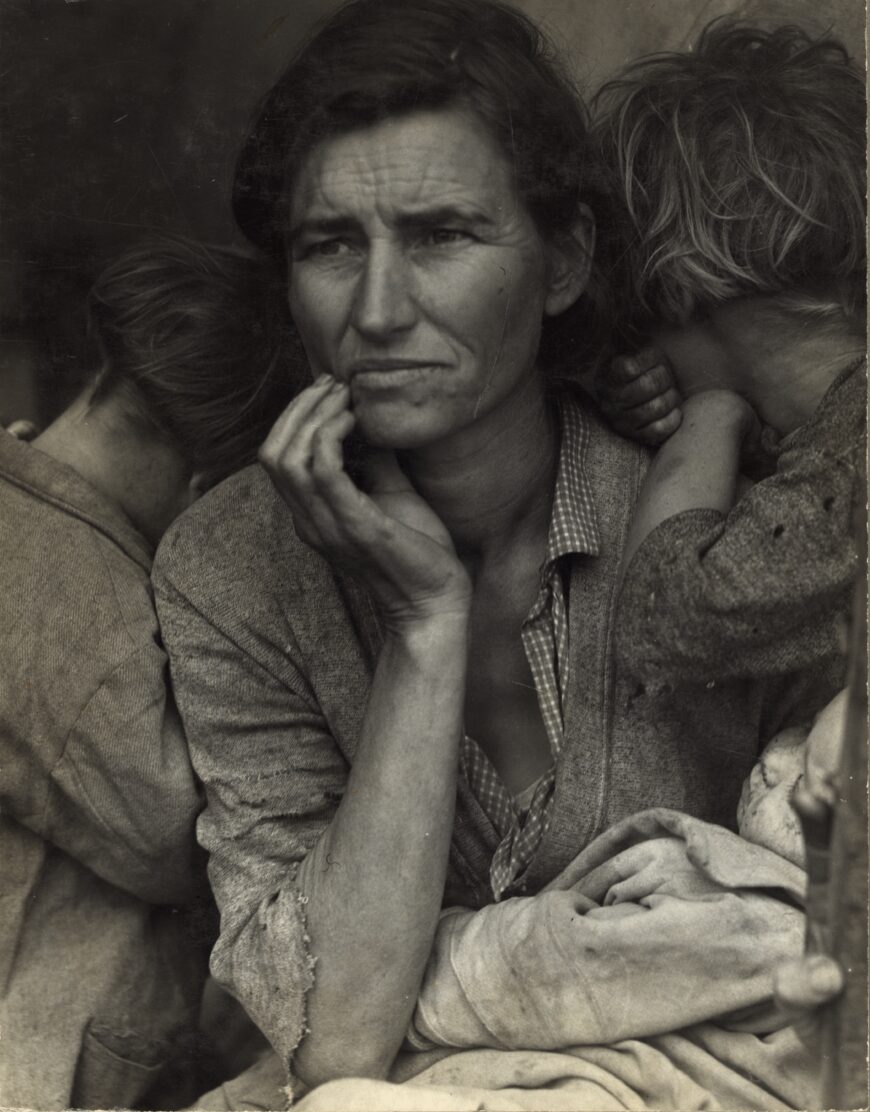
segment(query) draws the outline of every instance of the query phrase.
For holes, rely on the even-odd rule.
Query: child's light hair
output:
[[[597,153],[614,209],[613,277],[625,290],[624,306],[638,328],[655,321],[676,325],[733,298],[761,295],[783,297],[783,308],[812,305],[816,315],[839,314],[862,321],[865,303],[865,101],[863,81],[841,44],[830,38],[815,40],[794,26],[769,31],[721,19],[707,27],[693,52],[657,54],[638,60],[600,90],[595,102]]]

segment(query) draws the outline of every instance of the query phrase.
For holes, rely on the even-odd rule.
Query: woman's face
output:
[[[582,292],[582,279],[566,280],[564,260],[547,247],[515,192],[511,168],[483,125],[470,111],[454,109],[417,113],[326,140],[310,153],[294,183],[290,200],[289,303],[315,375],[326,372],[349,384],[358,427],[369,442],[386,447],[409,449],[431,444],[470,426],[522,396],[533,377],[543,315],[565,310]]]

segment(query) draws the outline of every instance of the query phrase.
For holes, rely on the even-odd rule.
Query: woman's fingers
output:
[[[775,976],[775,992],[778,1003],[785,1009],[796,1012],[817,1007],[835,998],[845,988],[845,977],[840,965],[831,957],[816,954],[785,963],[777,969]]]
[[[311,436],[316,428],[335,413],[346,407],[348,396],[347,387],[332,377],[324,375],[293,399],[274,424],[259,452],[260,461],[267,467],[278,467],[285,458],[288,451],[292,449],[295,457],[304,456],[306,462],[309,456]]]
[[[348,407],[349,394],[346,387],[334,381],[325,389],[311,391],[304,405],[273,431],[260,459],[293,512],[298,534],[307,543],[340,559],[353,558],[355,552],[385,533],[389,525],[379,507],[356,486],[345,470],[342,442],[354,427],[355,417]]]
[[[808,1045],[812,1045],[817,1036],[819,1019],[818,1009],[834,999],[845,988],[845,977],[839,964],[831,958],[824,955],[807,956],[784,963],[774,971],[774,997],[779,1008],[791,1022],[800,1038]]]
[[[330,376],[325,374],[320,376],[308,387],[300,392],[287,406],[275,422],[265,442],[283,443],[296,425],[306,418],[325,394],[335,380]]]
[[[360,490],[346,473],[342,442],[355,426],[347,387],[331,378],[321,379],[297,397],[279,418],[260,451],[259,459],[292,512],[298,536],[330,560],[362,578],[381,602],[385,618],[401,624],[467,605],[471,587],[443,524],[413,488],[391,452],[375,459],[370,494]]]
[[[347,409],[324,421],[312,434],[310,469],[311,486],[308,495],[307,512],[320,529],[325,541],[331,544],[355,544],[367,534],[384,530],[383,516],[377,506],[357,487],[344,468],[342,442],[356,424],[353,414]]]
[[[314,438],[320,434],[325,425],[340,414],[348,412],[349,393],[345,385],[334,382],[325,392],[321,391],[306,406],[304,418],[294,413],[288,420],[273,428],[259,452],[259,460],[267,470],[283,496],[290,502],[296,502],[300,496],[306,496],[310,488]]]
[[[408,478],[402,470],[394,452],[383,451],[374,454],[374,458],[367,465],[367,489],[371,499],[387,518],[435,542],[448,552],[453,552],[453,543],[443,523],[433,512],[427,503],[417,494]]]
[[[331,512],[317,493],[313,468],[315,438],[320,446],[319,453],[321,472],[328,467],[343,473],[341,462],[341,439],[353,425],[353,418],[348,409],[348,388],[330,376],[323,376],[290,403],[273,427],[257,456],[292,513],[298,534],[305,543],[319,549],[323,546],[324,536],[334,533]]]
[[[350,482],[345,472],[342,442],[352,429],[355,423],[354,415],[349,409],[343,408],[328,416],[313,430],[310,440],[310,468],[313,479],[321,485],[334,481],[336,477],[342,476]]]

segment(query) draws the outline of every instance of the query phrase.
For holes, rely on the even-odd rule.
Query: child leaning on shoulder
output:
[[[766,677],[794,692],[794,713],[788,722],[771,723],[769,736],[785,725],[809,720],[844,684],[843,632],[857,567],[852,511],[863,490],[866,391],[865,114],[863,81],[839,42],[814,38],[791,26],[769,31],[719,20],[706,28],[694,52],[642,58],[603,88],[597,99],[596,146],[612,212],[614,270],[630,313],[622,344],[640,355],[616,358],[600,377],[601,404],[618,430],[659,448],[649,469],[627,548],[621,597],[621,663],[646,684],[713,683],[729,677]],[[748,450],[764,467],[753,486],[739,475]]]

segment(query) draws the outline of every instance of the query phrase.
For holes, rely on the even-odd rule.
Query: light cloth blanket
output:
[[[298,1104],[300,1112],[372,1110],[501,1109],[770,1109],[818,1107],[816,1065],[772,1004],[772,973],[777,964],[802,952],[804,872],[795,865],[729,831],[672,811],[650,810],[627,819],[598,838],[543,892],[469,912],[450,909],[442,917],[408,1038],[419,1052],[401,1054],[389,1082],[350,1080],[323,1085]]]
[[[675,812],[654,809],[631,817],[601,835],[539,895],[493,904],[475,912],[454,911],[443,914],[408,1039],[418,1049],[440,1046],[551,1050],[579,1044],[608,1044],[623,1038],[662,1034],[711,1019],[760,1032],[770,1029],[771,972],[777,961],[799,954],[803,938],[802,898],[805,874],[796,866],[724,829]]]

